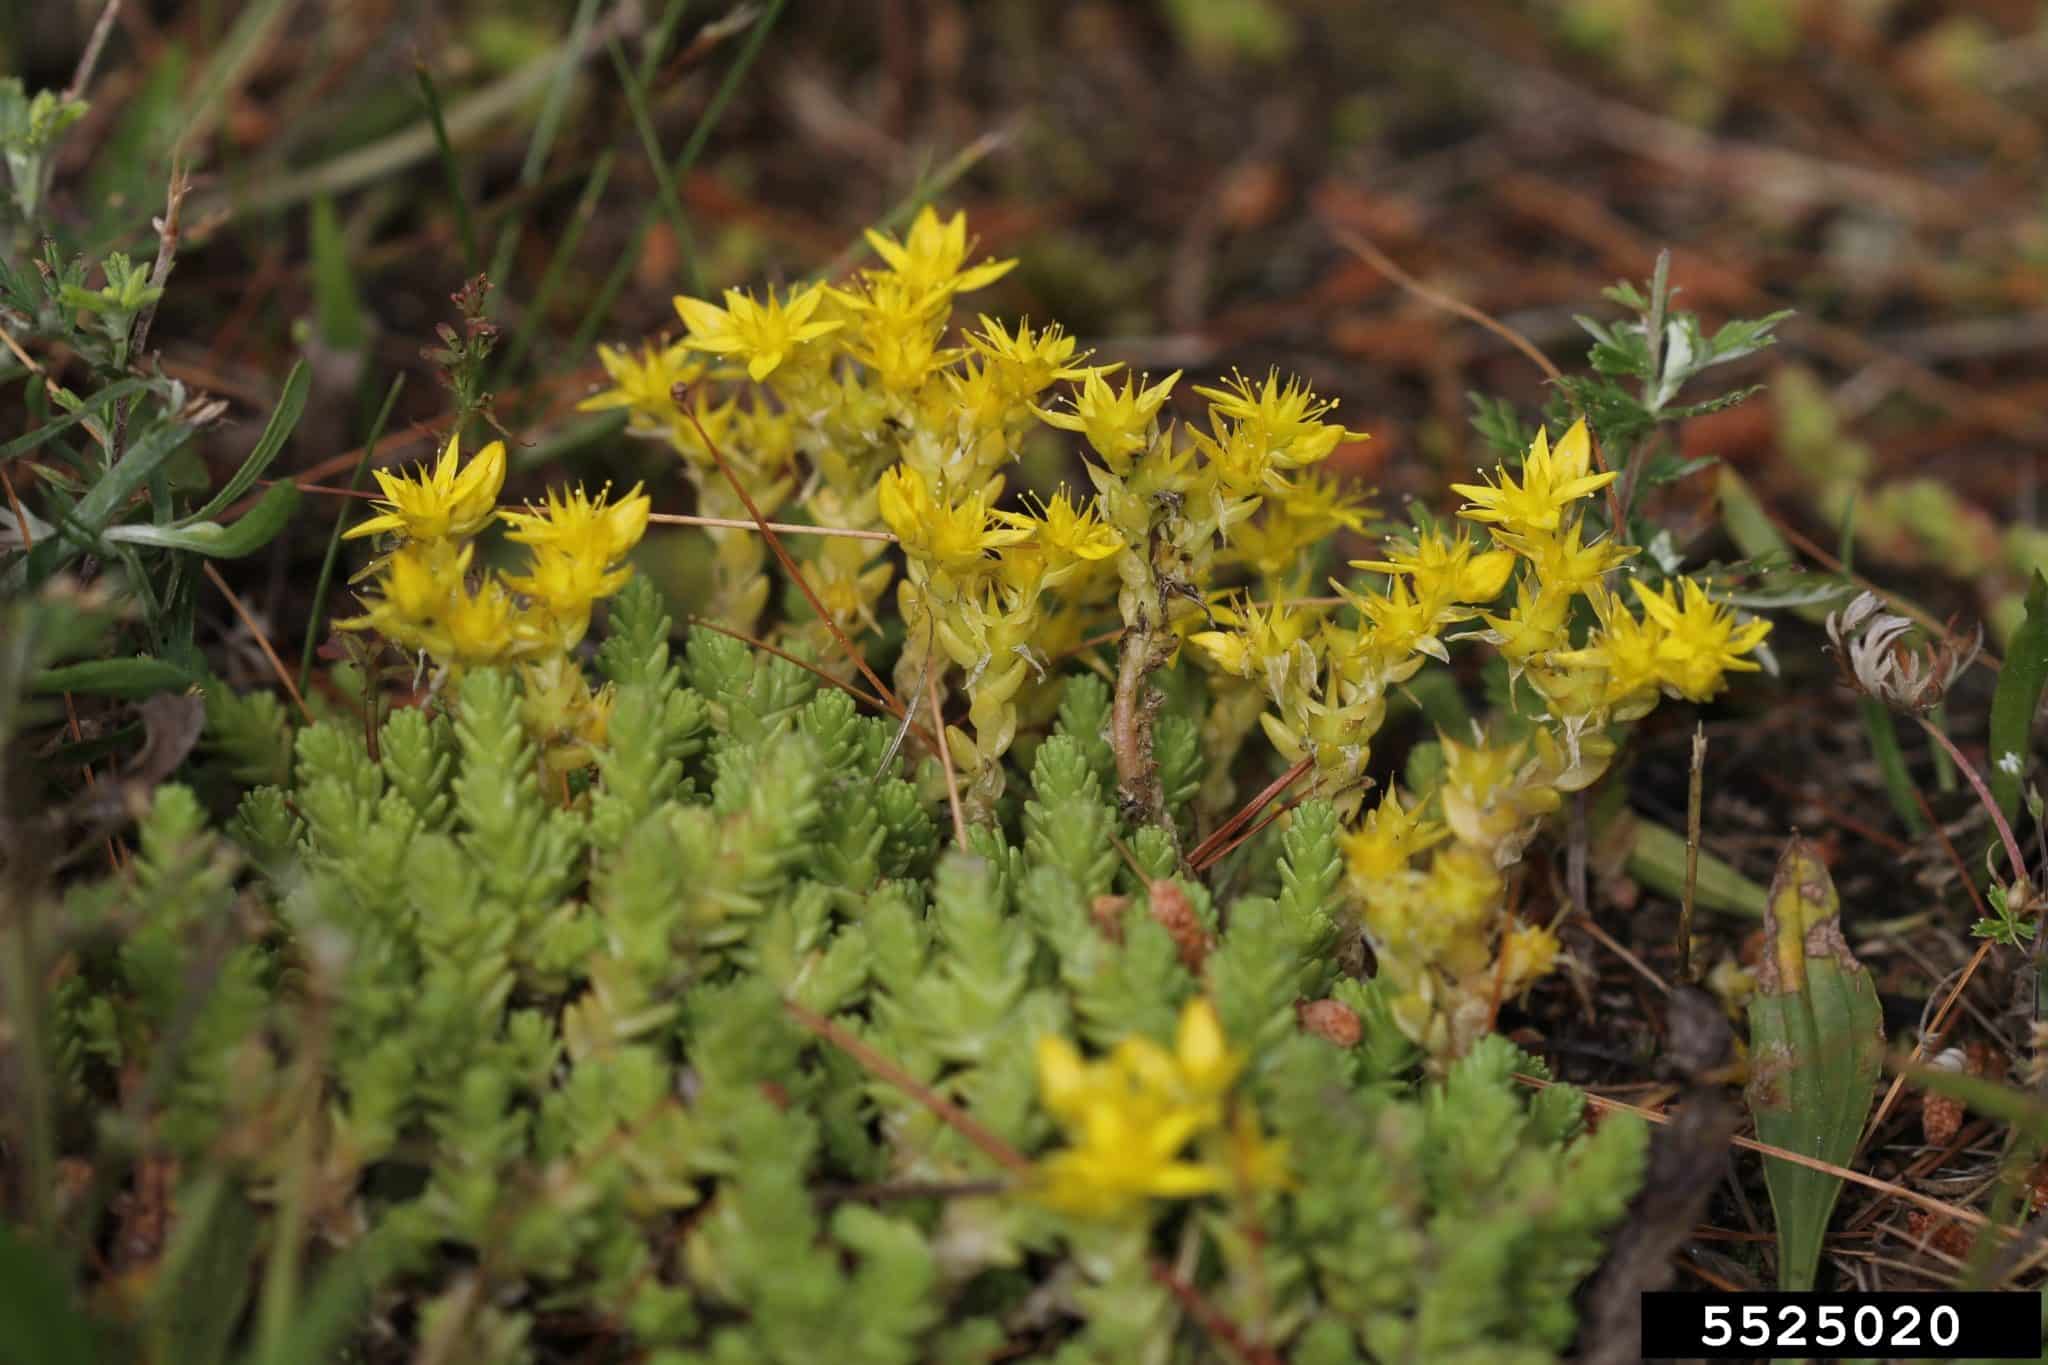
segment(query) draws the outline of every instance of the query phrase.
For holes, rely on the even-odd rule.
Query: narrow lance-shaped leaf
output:
[[[180,522],[181,526],[209,520],[238,500],[261,476],[279,453],[297,426],[308,396],[310,376],[305,360],[295,363],[287,378],[277,405],[257,443],[238,470],[205,505]]]
[[[2025,601],[2025,619],[2012,637],[1993,697],[1989,723],[1990,787],[2003,814],[2010,820],[2017,812],[2033,723],[2044,683],[2048,681],[2048,579],[2037,570]]]
[[[171,527],[144,524],[120,525],[107,531],[104,538],[109,541],[191,551],[214,558],[240,558],[269,543],[288,523],[299,501],[296,486],[286,481],[274,484],[246,514],[227,526],[210,520]]]
[[[1749,1007],[1752,1061],[1747,1100],[1761,1141],[1840,1166],[1850,1162],[1871,1107],[1884,1046],[1881,1010],[1872,979],[1851,952],[1840,930],[1840,900],[1826,869],[1809,843],[1795,834],[1782,856],[1771,888],[1765,918],[1765,955],[1757,970],[1759,988]],[[1811,1167],[1766,1157],[1765,1174],[1779,1228],[1779,1288],[1798,1292],[1812,1289],[1827,1224],[1841,1189],[1841,1178]]]
[[[1629,876],[1661,895],[1678,900],[1684,893],[1686,857],[1686,836],[1652,820],[1638,817],[1632,822],[1626,868]],[[1713,854],[1702,850],[1698,856],[1695,881],[1696,904],[1702,908],[1760,919],[1764,913],[1767,898],[1765,889]]]
[[[163,691],[181,689],[196,681],[189,671],[167,660],[144,656],[125,658],[94,660],[41,670],[31,678],[30,690],[39,694],[64,691],[135,698],[147,697]]]

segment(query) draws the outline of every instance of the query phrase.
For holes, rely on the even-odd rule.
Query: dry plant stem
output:
[[[1694,978],[1692,967],[1692,944],[1698,864],[1702,838],[1703,776],[1706,742],[1703,723],[1698,722],[1692,744],[1688,790],[1686,864],[1678,942],[1678,977],[1689,984]]]
[[[165,286],[174,266],[181,237],[182,207],[190,186],[190,179],[181,161],[174,158],[167,190],[165,215],[156,223],[159,233],[159,249],[153,265],[149,283],[150,288],[161,291]],[[131,359],[138,361],[147,343],[157,306],[151,301],[138,314],[132,328],[129,352]]]
[[[785,1000],[784,1009],[791,1019],[807,1032],[845,1053],[866,1071],[898,1088],[921,1104],[1003,1168],[1019,1175],[1028,1171],[1031,1164],[1020,1152],[958,1107],[915,1078],[899,1064],[831,1020],[795,1002]]]
[[[727,627],[702,617],[690,616],[689,621],[694,628],[703,628],[741,641],[808,672],[830,685],[842,690],[863,704],[885,710],[880,701],[869,694],[809,663],[750,635]]]
[[[1572,794],[1568,823],[1567,874],[1567,888],[1570,902],[1566,912],[1590,919],[1590,901],[1589,897],[1587,795],[1583,789]]]
[[[1910,618],[1937,640],[1946,640],[1950,632],[1930,614],[1913,603],[1886,590],[1845,567],[1841,561],[1779,517],[1767,511],[1766,515],[1787,541],[1830,572],[1839,574],[1863,591],[1868,591],[1880,599],[1888,609]],[[1990,650],[1979,648],[1972,661],[1996,672],[2002,669],[2002,660]]]
[[[1977,968],[1988,954],[1992,941],[1987,939],[1982,942],[1928,1028],[1916,1042],[1908,1060],[1912,1065],[1923,1061],[1930,1047],[1939,1046],[1947,1035],[1946,1021]],[[1988,917],[1988,911],[1960,855],[1920,791],[1916,787],[1914,794],[1929,825],[1936,833],[1973,902],[1978,918]],[[1862,1136],[1857,1151],[1859,1156],[1877,1134],[1905,1084],[1906,1074],[1902,1068],[1894,1077]]]
[[[70,83],[64,92],[67,99],[82,99],[93,75],[121,6],[121,0],[107,0],[92,30]]]
[[[275,652],[265,633],[241,600],[210,561],[203,561],[202,567],[205,574],[223,595],[236,615],[251,632],[265,657],[306,723],[312,724],[315,719],[293,679]]]
[[[60,393],[60,386],[49,375],[43,365],[27,352],[4,325],[0,325],[0,343],[29,371],[41,379],[46,392],[54,398]],[[90,418],[81,420],[81,424],[92,438],[105,449],[109,443],[108,434]],[[14,501],[12,485],[9,480],[7,489],[14,511],[19,514],[19,503]],[[0,471],[0,482],[5,480],[4,471]]]
[[[1120,644],[1120,657],[1111,723],[1111,741],[1119,777],[1119,792],[1122,803],[1149,823],[1164,824],[1165,817],[1152,746],[1153,710],[1148,680],[1153,664],[1152,632],[1144,620],[1126,631]]]
[[[882,681],[868,664],[864,656],[840,628],[759,510],[758,506],[688,402],[688,386],[678,384],[670,397],[680,412],[691,422],[727,480],[741,500],[784,570],[796,584],[833,637],[891,712],[900,718],[906,714],[906,707]]]
[[[969,850],[966,821],[964,815],[957,780],[945,735],[945,726],[939,700],[938,683],[938,670],[927,667],[926,672],[926,689],[932,725],[937,738],[936,746],[944,777],[956,844],[963,854]]]
[[[1311,783],[1308,790],[1275,809],[1267,810],[1253,825],[1230,838],[1227,842],[1206,853],[1199,862],[1189,858],[1189,866],[1196,872],[1205,871],[1262,833],[1279,819],[1289,814],[1302,804],[1322,794],[1320,783]],[[1333,797],[1370,779],[1359,778],[1329,794]]]
[[[166,212],[155,224],[159,233],[159,247],[151,272],[149,287],[161,293],[174,266],[181,235],[182,206],[191,185],[181,160],[174,155],[166,195]],[[127,351],[129,366],[138,368],[141,364],[157,307],[156,300],[143,305],[132,324]],[[117,405],[109,454],[111,460],[118,460],[125,446],[126,430],[135,405],[132,401]]]
[[[2001,1231],[1987,1216],[1973,1209],[1947,1203],[1903,1186],[1798,1152],[1737,1135],[1730,1139],[1731,1145],[1823,1172],[1911,1203],[1932,1213],[1981,1229]],[[1586,1103],[1604,1111],[1627,1113],[1650,1122],[1664,1125],[1671,1122],[1670,1116],[1659,1111],[1588,1093],[1581,1092]],[[1516,1073],[1515,1081],[1537,1089],[1546,1089],[1558,1083]]]
[[[1237,831],[1254,818],[1269,804],[1310,769],[1313,763],[1312,757],[1304,757],[1273,781],[1187,855],[1190,866],[1198,871],[1230,851],[1225,845]]]
[[[1505,323],[1469,304],[1422,284],[1362,235],[1345,228],[1331,228],[1332,235],[1339,243],[1408,292],[1433,306],[1471,321],[1500,337],[1531,361],[1554,385],[1564,378],[1558,368],[1527,338]],[[1606,495],[1610,525],[1622,528],[1624,503],[1618,490],[1610,483]],[[1596,464],[1604,473],[1608,465],[1596,439],[1592,448]]]
[[[1660,975],[1637,955],[1615,939],[1588,914],[1580,918],[1576,926],[1608,949],[1662,994],[1669,996],[1672,988]]]
[[[894,543],[899,539],[891,532],[776,522],[756,522],[749,520],[681,514],[650,513],[648,519],[651,523],[766,531],[782,534],[806,535],[869,540]]]
[[[1156,1261],[1151,1266],[1151,1277],[1168,1290],[1188,1315],[1203,1331],[1247,1365],[1281,1365],[1281,1357],[1270,1348],[1246,1341],[1236,1324],[1204,1300],[1197,1290],[1164,1264]]]

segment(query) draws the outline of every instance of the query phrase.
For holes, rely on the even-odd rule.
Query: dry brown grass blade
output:
[[[1197,870],[1214,861],[1218,850],[1227,840],[1309,770],[1313,763],[1312,757],[1304,757],[1273,781],[1214,831],[1187,855],[1188,866]]]
[[[1590,914],[1581,914],[1574,921],[1575,927],[1586,933],[1618,958],[1663,995],[1669,996],[1673,988],[1654,969],[1595,922]]]
[[[1000,1166],[1018,1175],[1029,1171],[1032,1163],[1009,1143],[909,1073],[902,1066],[832,1020],[794,1002],[784,1000],[784,1009],[791,1019],[814,1036],[840,1050],[869,1073],[885,1081],[916,1100]]]
[[[832,1020],[793,1001],[783,1001],[784,1011],[799,1027],[848,1056],[870,1074],[894,1086],[926,1108],[1013,1176],[1023,1177],[1032,1170],[1032,1162],[1008,1142],[908,1072],[901,1065]],[[1200,1328],[1251,1365],[1279,1365],[1279,1357],[1269,1349],[1246,1342],[1240,1329],[1165,1264],[1155,1259],[1151,1264],[1151,1276],[1170,1291]],[[967,1193],[979,1195],[989,1192],[976,1186]]]
[[[1526,357],[1553,382],[1561,381],[1562,373],[1534,344],[1513,328],[1473,306],[1424,284],[1407,272],[1371,242],[1351,229],[1331,226],[1331,234],[1340,244],[1410,293],[1438,308],[1464,318],[1494,333]]]
[[[1249,828],[1231,837],[1226,844],[1206,854],[1196,871],[1205,871],[1262,833],[1275,822],[1289,814],[1306,802],[1322,794],[1319,784],[1311,784],[1310,789],[1275,809],[1268,810]],[[1371,780],[1361,777],[1354,782],[1361,783]],[[1349,790],[1348,786],[1336,790]]]
[[[687,386],[678,385],[671,395],[671,401],[692,424],[727,480],[746,508],[785,572],[793,580],[846,655],[856,666],[889,710],[900,718],[906,714],[905,706],[870,667],[864,656],[835,621],[763,515],[716,442],[712,439],[687,400]]]
[[[1236,1323],[1204,1299],[1196,1288],[1185,1281],[1164,1263],[1155,1260],[1151,1266],[1151,1277],[1168,1290],[1188,1315],[1207,1335],[1248,1365],[1281,1365],[1282,1358],[1271,1348],[1246,1341]]]
[[[781,534],[809,535],[896,543],[898,538],[891,532],[777,522],[757,522],[740,519],[679,514],[649,513],[649,523],[734,529]]]
[[[1997,1228],[1990,1219],[1975,1210],[1947,1203],[1894,1183],[1794,1151],[1738,1135],[1730,1139],[1731,1145],[1833,1175],[1845,1181],[1863,1186],[1913,1204],[1931,1213],[1982,1229]],[[1626,1113],[1660,1125],[1669,1124],[1671,1117],[1658,1111],[1592,1094],[1582,1092],[1587,1103],[1606,1111]],[[1533,1088],[1545,1089],[1557,1083],[1518,1073],[1514,1079]]]
[[[312,724],[314,718],[290,673],[285,668],[273,648],[266,634],[249,610],[215,567],[211,561],[202,561],[202,568],[208,578],[223,595],[236,615],[251,632],[264,656],[307,724]]]
[[[949,806],[957,846],[962,853],[969,850],[967,827],[949,747],[945,739],[945,725],[939,699],[937,669],[926,668],[926,689],[932,723],[938,737],[935,743],[944,776]]]
[[[703,617],[691,615],[687,618],[692,626],[705,629],[736,639],[810,673],[824,682],[846,692],[864,705],[885,710],[880,700],[816,666],[747,633],[726,627]]]
[[[1408,292],[1435,307],[1471,321],[1506,341],[1540,370],[1552,384],[1560,383],[1564,376],[1542,351],[1515,329],[1470,304],[1432,288],[1413,277],[1365,237],[1352,230],[1330,224],[1329,231],[1339,243]],[[1611,481],[1605,494],[1611,526],[1623,526],[1621,499],[1617,484]],[[1591,447],[1595,465],[1604,473],[1609,470],[1596,432]]]

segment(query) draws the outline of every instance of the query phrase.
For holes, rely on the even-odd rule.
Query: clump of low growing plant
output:
[[[674,485],[554,489],[522,511],[503,506],[503,445],[380,476],[379,505],[347,533],[372,549],[346,630],[402,657],[409,688],[350,662],[301,724],[268,698],[209,687],[207,745],[148,801],[131,866],[29,890],[13,965],[46,990],[25,1017],[48,1083],[24,1129],[48,1172],[61,1146],[88,1194],[43,1209],[46,1239],[84,1249],[104,1233],[90,1161],[122,1150],[177,1213],[145,1294],[99,1296],[87,1324],[122,1359],[318,1359],[339,1345],[493,1363],[570,1349],[689,1361],[1552,1359],[1573,1341],[1572,1298],[1643,1176],[1645,1128],[1625,1115],[1588,1126],[1584,1099],[1492,1031],[1499,1009],[1557,967],[1561,944],[1512,885],[1565,802],[1613,773],[1631,725],[1666,700],[1709,701],[1755,662],[1767,630],[1647,531],[1636,497],[1671,471],[1656,434],[1694,373],[1767,339],[1768,324],[1708,340],[1655,282],[1635,322],[1595,328],[1603,375],[1560,392],[1580,413],[1525,429],[1505,406],[1481,414],[1500,459],[1458,493],[1458,520],[1385,525],[1327,466],[1355,434],[1307,384],[1275,373],[1190,386],[1200,420],[1175,417],[1180,375],[1131,376],[1048,322],[955,321],[956,302],[1011,268],[974,256],[964,217],[925,212],[844,282],[676,301],[683,332],[600,354],[613,383],[586,401],[674,451],[715,554],[705,597],[672,605],[627,560]],[[1445,723],[1395,782],[1375,748],[1391,714],[1428,692]],[[1458,652],[1482,655],[1492,698],[1475,714],[1451,669]],[[74,591],[54,583],[18,610],[49,635]],[[1069,480],[1011,489],[1031,453],[1066,459]],[[195,1355],[186,1304],[213,1299],[221,1316]],[[148,1233],[128,1202],[116,1240]]]
[[[1402,1028],[1440,1060],[1469,1048],[1499,1007],[1554,967],[1557,939],[1508,911],[1511,874],[1547,816],[1605,775],[1627,729],[1667,697],[1706,702],[1752,660],[1770,625],[1730,607],[1622,534],[1638,491],[1658,478],[1657,424],[1685,413],[1673,400],[1698,372],[1767,343],[1771,319],[1705,336],[1690,313],[1666,312],[1665,283],[1616,293],[1642,320],[1593,328],[1601,376],[1567,392],[1609,420],[1624,466],[1606,467],[1583,417],[1552,438],[1492,411],[1514,453],[1480,482],[1453,486],[1465,500],[1456,529],[1425,518],[1385,537],[1379,557],[1351,561],[1368,576],[1321,584],[1333,536],[1366,529],[1369,509],[1322,466],[1354,434],[1332,419],[1336,403],[1277,373],[1194,387],[1204,419],[1175,422],[1166,404],[1183,376],[1134,376],[1090,359],[1057,325],[980,319],[955,338],[955,299],[998,280],[1015,262],[974,262],[965,219],[924,210],[902,240],[869,234],[880,264],[845,284],[675,301],[684,333],[601,355],[615,383],[584,406],[628,408],[634,431],[666,441],[681,457],[709,512],[739,519],[788,511],[825,530],[893,533],[902,553],[895,691],[905,719],[933,687],[966,707],[945,737],[969,820],[989,819],[1005,789],[1004,755],[1057,706],[1062,662],[1114,639],[1112,707],[1105,730],[1122,817],[1174,839],[1214,827],[1223,811],[1171,812],[1163,748],[1194,744],[1224,797],[1267,747],[1347,817],[1345,894],[1373,946]],[[1392,700],[1432,666],[1449,670],[1453,647],[1490,653],[1516,699],[1506,716],[1446,735],[1430,790],[1370,789],[1373,745]],[[835,636],[857,651],[886,633],[877,610],[895,570],[878,539],[828,538],[799,565]],[[721,530],[714,617],[752,632],[767,600],[766,548],[749,530]],[[1004,506],[1007,481],[1027,446],[1077,434],[1079,480]],[[1157,681],[1170,670],[1209,699],[1191,733],[1159,725]],[[824,650],[816,620],[784,628]],[[1639,396],[1604,376],[1643,378]]]

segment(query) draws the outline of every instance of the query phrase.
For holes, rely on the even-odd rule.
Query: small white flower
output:
[[[2003,772],[2016,777],[2021,774],[2023,765],[2020,755],[2015,751],[2008,751],[1997,760],[1997,767]]]

